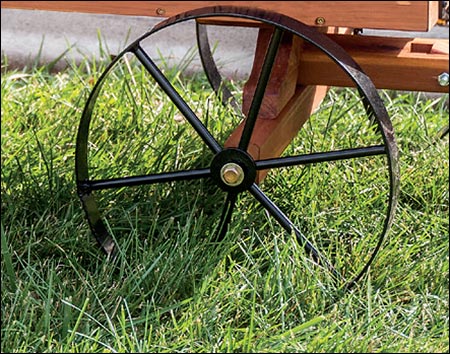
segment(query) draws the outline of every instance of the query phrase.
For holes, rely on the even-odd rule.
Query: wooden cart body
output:
[[[438,21],[439,1],[287,1],[246,1],[245,6],[275,11],[292,17],[306,24],[315,26],[334,35],[333,39],[347,50],[362,67],[378,88],[434,92],[448,92],[448,88],[439,84],[437,78],[443,72],[448,72],[449,42],[443,39],[350,36],[341,34],[352,34],[354,29],[379,29],[409,31],[429,31]],[[234,1],[92,1],[1,1],[1,8],[27,9],[125,15],[153,16],[165,18],[186,11],[207,6],[242,6],[242,2]],[[351,85],[334,70],[324,56],[310,46],[299,57],[299,66],[304,68],[299,84],[323,84],[339,86]],[[241,20],[228,19],[221,24],[238,25],[252,25]],[[221,21],[214,20],[216,24]]]
[[[248,1],[244,3],[240,1],[69,1],[2,1],[2,8],[30,9],[56,11],[68,11],[72,12],[143,16],[170,17],[183,12],[203,7],[227,5],[226,6],[244,6],[274,11],[292,17],[308,25],[314,25],[344,27],[399,30],[416,31],[428,31],[435,25],[438,19],[438,1]]]

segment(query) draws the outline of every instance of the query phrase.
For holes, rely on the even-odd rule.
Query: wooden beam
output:
[[[258,119],[275,119],[294,94],[296,90],[296,78],[298,75],[298,47],[301,41],[296,37],[289,33],[284,33],[271,74],[269,82],[266,88],[263,101],[258,115]],[[249,78],[244,87],[242,107],[243,113],[247,116],[254,94],[257,85],[266,51],[273,32],[273,28],[261,28],[259,31],[254,57],[254,63]]]
[[[1,8],[7,8],[77,12],[124,15],[168,17],[190,10],[210,6],[243,6],[275,11],[287,15],[307,24],[315,26],[328,26],[362,28],[419,31],[428,31],[437,23],[439,2],[435,1],[248,1],[244,2],[240,1],[1,1]],[[231,23],[237,21],[232,19]]]
[[[329,35],[334,41],[343,47],[362,68],[365,73],[371,78],[377,88],[382,89],[434,92],[449,92],[449,86],[443,87],[438,84],[437,77],[443,72],[449,72],[449,41],[443,39],[374,37],[357,35],[353,36],[339,35]],[[299,69],[298,84],[307,85],[354,86],[354,84],[343,71],[322,52],[313,45],[305,44],[304,48],[299,55]]]
[[[258,119],[275,119],[293,96],[296,90],[297,82],[297,78],[299,74],[299,54],[303,49],[304,41],[288,32],[285,32],[282,39],[275,62],[273,66],[269,82],[266,88],[263,101],[258,115]],[[259,30],[252,69],[249,77],[244,87],[242,102],[242,112],[247,116],[254,94],[269,42],[273,32],[273,27],[264,27]],[[352,33],[352,29],[335,27],[317,28],[319,32],[331,34],[348,34]]]
[[[249,154],[256,160],[279,157],[310,116],[320,104],[328,90],[328,86],[298,86],[296,82],[299,68],[298,61],[299,55],[304,49],[305,41],[295,36],[286,33],[280,45],[275,62],[251,139],[248,150]],[[255,87],[259,77],[262,64],[273,29],[260,28],[252,71],[249,79],[244,87],[243,98],[243,112],[247,115],[248,107],[253,97]],[[226,142],[224,147],[234,147],[238,146],[245,122],[244,120],[230,136]],[[330,34],[347,34],[352,33],[352,29],[348,28],[328,27],[330,28],[319,28],[318,31]],[[258,171],[257,178],[257,183],[261,182],[269,171]]]
[[[324,86],[298,86],[294,95],[278,116],[274,119],[258,119],[253,132],[248,151],[251,156],[256,160],[279,157],[314,111],[318,107],[328,91],[328,87]],[[237,147],[239,142],[245,122],[244,120],[230,136],[225,144],[226,147]],[[257,180],[259,184],[265,177],[268,171],[258,171]]]

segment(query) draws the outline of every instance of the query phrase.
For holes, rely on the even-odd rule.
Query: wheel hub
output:
[[[235,191],[237,192],[247,190],[255,182],[256,176],[256,166],[251,156],[242,150],[232,148],[230,149],[226,149],[216,154],[211,164],[211,175],[218,185],[225,191]]]

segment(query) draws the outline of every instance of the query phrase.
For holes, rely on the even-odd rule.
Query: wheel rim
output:
[[[379,250],[383,240],[392,225],[399,187],[398,153],[390,120],[382,102],[370,80],[353,60],[336,43],[313,29],[291,18],[267,11],[244,8],[228,7],[213,7],[191,11],[163,21],[138,39],[116,57],[101,76],[93,89],[83,112],[78,131],[76,147],[76,176],[78,193],[92,231],[100,245],[107,254],[113,254],[115,250],[114,241],[107,224],[101,214],[95,195],[96,191],[119,189],[126,187],[162,184],[180,181],[205,180],[215,180],[219,187],[226,192],[221,215],[223,222],[219,229],[219,240],[225,234],[235,208],[237,195],[246,190],[287,231],[296,235],[300,243],[315,260],[336,275],[343,287],[350,288],[366,273]],[[298,155],[255,161],[245,158],[261,103],[276,53],[278,44],[283,32],[290,32],[316,46],[329,56],[355,83],[360,94],[368,116],[375,120],[382,140],[381,145],[327,152]],[[236,163],[236,153],[227,157],[226,150],[176,90],[141,45],[142,41],[171,26],[192,20],[216,16],[236,17],[258,21],[275,27],[275,32],[265,61],[266,69],[262,69],[262,77],[250,109],[239,146],[234,150],[245,163],[238,158]],[[265,170],[307,165],[312,163],[336,161],[376,155],[386,156],[389,182],[386,213],[381,230],[362,265],[348,276],[342,277],[329,258],[314,244],[266,194],[256,183],[252,182],[253,174],[248,174],[248,170]],[[99,179],[92,178],[89,173],[90,167],[88,161],[90,141],[91,122],[102,88],[116,64],[130,53],[135,56],[145,69],[180,112],[213,156],[210,160],[214,162],[201,168],[146,174],[137,176]],[[239,168],[246,170],[245,176],[246,182],[238,182],[239,187],[223,185],[224,172],[239,175]],[[238,172],[234,170],[235,166],[229,164],[237,164]],[[217,156],[225,157],[220,160]]]

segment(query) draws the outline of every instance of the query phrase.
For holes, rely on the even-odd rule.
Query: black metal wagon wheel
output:
[[[198,219],[204,220],[211,228],[210,239],[223,238],[232,221],[255,211],[257,215],[248,222],[263,225],[270,218],[286,233],[294,235],[314,264],[337,279],[341,286],[349,288],[368,270],[392,224],[399,186],[398,153],[390,120],[382,102],[372,82],[346,52],[326,36],[290,17],[257,9],[218,6],[190,11],[165,20],[132,43],[114,59],[96,83],[86,103],[78,129],[76,148],[76,175],[77,189],[91,229],[98,242],[107,254],[117,252],[119,237],[171,234],[167,230]],[[348,108],[342,113],[337,108],[344,103],[336,101],[318,109],[324,118],[314,117],[278,158],[254,159],[249,151],[252,135],[280,42],[285,33],[290,33],[315,46],[329,56],[355,84],[356,89],[348,93],[350,99],[356,97],[362,113]],[[171,31],[178,26],[187,26],[177,30],[195,27],[199,20],[216,17],[250,20],[274,28],[250,107],[245,118],[237,112],[242,86],[231,74],[218,74],[227,65],[214,58],[206,37],[199,39],[201,56],[206,73],[197,74],[202,65],[189,56],[175,71],[169,64],[170,55],[162,57],[152,40],[165,31]],[[233,147],[226,146],[225,142],[231,130],[241,123],[243,127],[239,143]],[[326,202],[341,191],[343,205],[330,205]],[[269,171],[264,181],[258,184],[255,177],[262,170]],[[202,76],[212,84],[202,85],[189,78]],[[154,230],[157,223],[166,225],[164,230]],[[372,210],[368,217],[361,211],[365,208]]]

